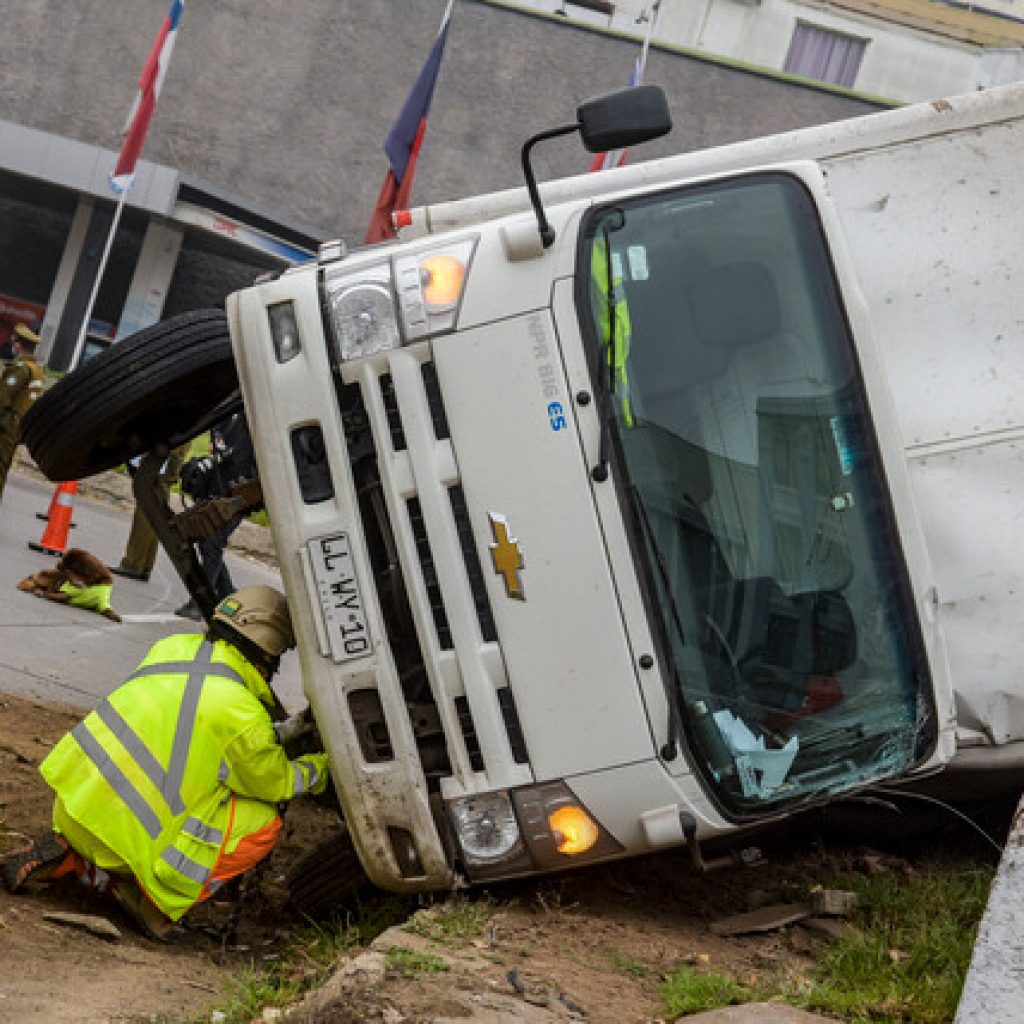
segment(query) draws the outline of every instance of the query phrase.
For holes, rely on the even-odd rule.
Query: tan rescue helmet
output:
[[[213,616],[213,622],[219,622],[255,645],[271,659],[277,659],[287,650],[295,646],[295,638],[286,597],[276,589],[261,584],[242,587],[218,603]]]

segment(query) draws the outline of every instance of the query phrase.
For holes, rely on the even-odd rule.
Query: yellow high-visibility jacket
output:
[[[316,753],[291,762],[278,742],[265,704],[273,699],[267,682],[236,648],[221,639],[213,643],[196,634],[171,636],[155,644],[133,675],[59,742],[39,767],[44,778],[55,791],[64,810],[96,844],[94,849],[77,834],[75,848],[85,859],[101,863],[111,850],[127,865],[155,904],[173,921],[181,917],[199,898],[231,830],[235,795],[267,803],[266,823],[274,818],[275,804],[326,785],[326,755]]]
[[[102,612],[106,612],[111,606],[112,584],[100,584],[89,586],[79,586],[69,581],[62,584],[60,588],[61,592],[68,595],[71,606]]]
[[[608,253],[604,238],[598,237],[594,240],[591,256],[592,299],[601,342],[607,345],[607,361],[614,371],[622,421],[628,428],[634,425],[628,370],[628,362],[632,338],[632,326],[621,275],[610,274]]]

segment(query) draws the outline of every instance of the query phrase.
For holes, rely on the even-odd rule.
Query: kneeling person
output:
[[[264,859],[274,849],[282,824],[276,805],[304,793],[322,793],[329,779],[326,754],[309,754],[291,762],[278,741],[268,709],[275,702],[269,683],[284,652],[295,642],[285,597],[270,587],[243,587],[219,603],[207,634],[174,635],[157,642],[132,676],[56,745],[39,769],[55,792],[52,833],[10,856],[4,864],[4,880],[8,890],[74,873],[87,885],[116,899],[151,937],[163,938],[191,907]]]

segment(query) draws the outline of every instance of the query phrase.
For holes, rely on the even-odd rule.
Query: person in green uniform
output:
[[[20,438],[22,417],[43,391],[43,372],[35,360],[36,348],[40,340],[39,336],[23,324],[18,324],[13,332],[14,359],[5,363],[0,381],[0,499],[3,492],[9,470]]]

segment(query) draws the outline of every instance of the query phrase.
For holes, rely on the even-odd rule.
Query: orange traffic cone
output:
[[[51,508],[46,528],[39,543],[27,542],[31,549],[54,555],[63,555],[66,550],[68,534],[70,530],[74,498],[78,488],[78,480],[61,483],[58,487]]]
[[[58,505],[58,500],[61,493],[61,485],[58,485],[55,489],[48,508],[45,513],[36,513],[36,518],[45,521],[49,520],[54,513]],[[77,524],[73,522],[70,524],[72,529],[77,528]]]

